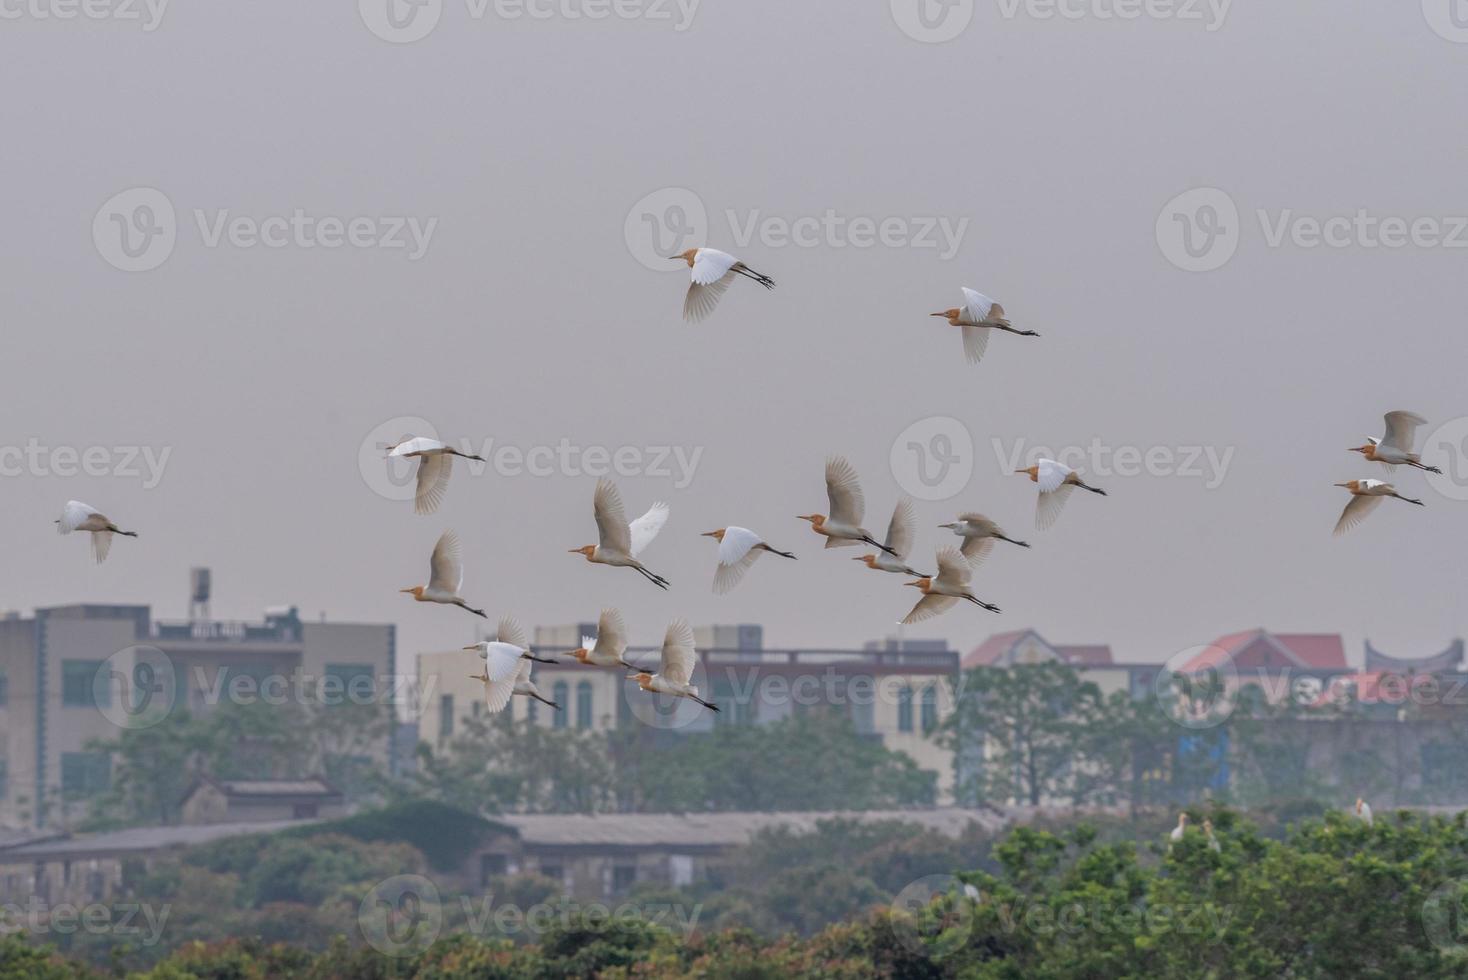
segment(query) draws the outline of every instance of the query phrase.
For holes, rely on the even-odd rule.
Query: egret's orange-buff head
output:
[[[421,585],[398,590],[403,593],[407,593],[413,595],[415,599],[421,600],[425,587]]]
[[[589,545],[575,549],[570,549],[568,553],[576,554],[580,554],[591,560],[594,555],[597,546],[593,545]]]
[[[1355,492],[1359,487],[1359,481],[1355,480],[1343,482],[1332,484],[1335,486],[1345,488],[1353,492]]]
[[[957,325],[959,319],[961,315],[961,309],[954,308],[941,312],[930,314],[930,316],[946,318],[952,325]]]
[[[908,586],[915,587],[926,593],[929,589],[931,585],[931,578],[921,578],[915,581],[903,583],[904,586]]]
[[[1355,809],[1358,814],[1361,813],[1364,805],[1364,800],[1361,798],[1359,796],[1356,802]]]
[[[875,568],[876,556],[868,554],[851,559],[863,562],[870,568]]]
[[[1188,822],[1188,814],[1185,812],[1179,814],[1179,820],[1178,827],[1184,827]]]
[[[1038,482],[1039,465],[1035,465],[1027,468],[1021,469],[1015,471],[1016,474],[1027,474],[1032,482]]]
[[[688,266],[692,267],[695,263],[699,248],[693,248],[670,258],[674,260],[680,260],[685,261]]]
[[[647,689],[652,679],[652,674],[645,672],[640,672],[629,674],[627,679],[638,681],[640,688]]]
[[[700,536],[706,536],[714,538],[719,541],[722,542],[727,529],[720,529],[710,532],[705,532]]]
[[[804,520],[810,522],[814,528],[818,529],[823,526],[827,519],[823,514],[812,514],[810,515],[797,515],[798,519]]]

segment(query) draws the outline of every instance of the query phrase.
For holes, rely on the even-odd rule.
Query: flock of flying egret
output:
[[[863,526],[866,502],[856,470],[844,457],[832,456],[825,464],[827,512],[799,515],[824,542],[824,548],[867,547],[876,551],[854,558],[872,570],[912,577],[905,584],[922,594],[900,624],[920,623],[966,602],[997,613],[1000,607],[977,597],[970,589],[971,574],[999,541],[1029,549],[1029,543],[1009,537],[986,515],[969,512],[940,527],[960,538],[960,544],[937,549],[934,574],[919,572],[909,563],[917,527],[912,501],[899,498],[882,542]],[[586,665],[624,671],[643,691],[689,699],[717,711],[693,683],[696,658],[693,630],[685,619],[675,620],[667,629],[656,673],[626,661],[627,632],[619,610],[603,610],[595,637],[583,637],[581,648],[564,655]],[[631,569],[661,590],[671,583],[646,565],[641,557],[668,521],[670,507],[659,501],[630,523],[616,485],[604,478],[596,486],[592,504],[599,541],[570,551],[593,564]],[[478,651],[488,711],[502,712],[515,694],[550,703],[531,679],[531,664],[556,662],[532,655],[524,630],[509,617],[499,622],[494,637],[463,649]],[[684,303],[684,319],[692,323],[707,319],[732,284],[741,277],[773,290],[776,282],[726,252],[697,247],[672,258],[689,266],[691,279]],[[387,449],[387,459],[416,460],[415,513],[435,514],[447,491],[455,456],[483,462],[483,458],[432,438],[411,437]],[[966,360],[978,364],[994,330],[1033,338],[1038,332],[1014,327],[1001,304],[971,289],[963,288],[964,305],[932,314],[959,328]],[[753,529],[733,525],[703,533],[718,542],[712,590],[720,595],[734,588],[765,553],[795,561],[796,554],[778,549]],[[401,589],[416,601],[457,606],[477,616],[488,618],[461,595],[464,576],[460,541],[452,530],[444,532],[432,550],[428,584]],[[1076,488],[1105,497],[1106,490],[1087,484],[1074,469],[1054,460],[1043,459],[1017,472],[1037,485],[1036,528],[1052,526]],[[1413,450],[1416,429],[1426,421],[1411,412],[1394,411],[1385,415],[1386,435],[1351,450],[1390,469],[1402,465],[1435,473]],[[57,524],[60,533],[89,532],[96,562],[106,559],[114,535],[138,536],[82,502],[68,501]],[[1337,483],[1352,494],[1334,529],[1337,535],[1358,524],[1387,496],[1421,506],[1423,501],[1400,495],[1393,485],[1372,478]]]

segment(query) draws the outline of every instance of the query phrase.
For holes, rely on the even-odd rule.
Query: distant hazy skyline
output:
[[[795,515],[824,509],[823,458],[843,453],[863,476],[869,529],[880,534],[901,491],[918,496],[920,568],[958,511],[984,511],[1033,549],[998,549],[974,577],[975,593],[1005,610],[957,609],[906,633],[969,648],[993,632],[1034,626],[1055,643],[1110,643],[1121,660],[1158,660],[1236,629],[1343,633],[1353,663],[1365,638],[1396,656],[1434,653],[1464,631],[1462,545],[1468,530],[1463,314],[1468,298],[1468,137],[1449,107],[1468,79],[1468,44],[1442,2],[1373,7],[1064,1],[668,4],[571,0],[520,5],[470,0],[349,4],[135,5],[141,18],[57,19],[55,0],[6,6],[0,48],[5,74],[0,299],[6,394],[0,445],[7,561],[0,562],[0,606],[20,610],[74,602],[151,603],[160,618],[185,616],[189,566],[214,569],[216,617],[254,619],[266,605],[297,604],[305,618],[398,623],[400,660],[472,641],[477,620],[457,609],[418,606],[395,590],[425,581],[432,543],[450,526],[464,538],[467,600],[530,625],[589,621],[606,604],[623,608],[635,644],[655,644],[669,621],[764,624],[769,645],[851,646],[895,632],[913,591],[830,550]],[[497,456],[477,476],[460,463],[438,515],[418,518],[371,459],[408,421]],[[603,466],[616,476],[631,515],[666,499],[673,517],[645,557],[673,590],[565,553],[595,540],[591,491]],[[707,323],[681,322],[687,270],[658,256],[703,242],[735,253],[780,283],[772,293],[738,282]],[[1066,451],[1110,497],[1077,496],[1052,531],[1034,531],[1034,487],[1008,471],[1040,447]],[[1384,472],[1350,453],[1396,408],[1424,414],[1444,479]],[[981,366],[965,365],[956,330],[927,314],[959,304],[961,285],[987,292],[1040,339],[994,336]],[[758,566],[731,595],[713,596],[714,545],[701,531],[745,524],[801,560]],[[83,540],[57,537],[52,522],[72,497],[139,531],[96,567]],[[1347,495],[1332,483],[1366,476],[1391,479],[1426,508],[1386,505],[1346,537],[1330,535]]]

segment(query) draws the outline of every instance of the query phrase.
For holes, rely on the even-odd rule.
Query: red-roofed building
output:
[[[1182,673],[1196,673],[1219,666],[1227,660],[1239,673],[1260,674],[1293,671],[1329,673],[1348,670],[1343,644],[1339,634],[1275,634],[1261,628],[1219,637],[1188,662],[1177,668]]]
[[[1057,660],[1079,667],[1091,667],[1108,666],[1114,663],[1111,647],[1103,644],[1081,645],[1058,645],[1049,643],[1032,628],[992,635],[962,659],[962,666],[966,669],[978,666],[1008,666]]]

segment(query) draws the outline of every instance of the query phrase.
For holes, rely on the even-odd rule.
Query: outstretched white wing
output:
[[[522,658],[522,649],[502,642],[492,642],[487,644],[484,655],[484,689],[488,713],[499,713],[509,704]]]
[[[831,521],[855,527],[863,522],[865,508],[864,495],[854,468],[844,457],[835,456],[827,459],[825,475]]]
[[[763,552],[756,546],[764,542],[755,532],[745,528],[731,526],[726,529],[718,550],[719,565],[714,578],[713,589],[716,594],[725,594],[736,586]]]
[[[972,567],[976,567],[982,564],[989,555],[994,545],[994,539],[990,537],[965,537],[960,547],[960,551]]]
[[[961,287],[965,299],[964,318],[976,323],[982,323],[988,320],[990,314],[995,304],[993,300],[985,295],[969,288]]]
[[[956,597],[933,594],[922,597],[906,617],[901,621],[901,625],[909,625],[929,619],[949,609],[959,601]]]
[[[949,546],[939,550],[936,557],[938,570],[936,582],[947,587],[960,588],[967,586],[971,575],[970,565],[959,549]]]
[[[1372,495],[1353,495],[1343,510],[1334,529],[1334,535],[1341,535],[1363,521],[1382,501],[1385,497]]]
[[[496,640],[525,650],[530,649],[526,634],[523,628],[514,617],[506,616],[499,621],[496,632]]]
[[[445,496],[452,470],[452,456],[448,454],[434,454],[419,457],[415,495],[415,513],[422,515],[435,513]]]
[[[977,326],[961,325],[961,329],[963,345],[966,359],[969,364],[976,364],[980,362],[987,348],[991,328]]]
[[[1415,433],[1419,425],[1426,424],[1427,420],[1411,412],[1398,410],[1385,414],[1386,432],[1381,444],[1385,447],[1399,450],[1404,453],[1412,452],[1415,441]]]
[[[895,552],[898,557],[905,560],[910,553],[915,536],[916,518],[914,506],[910,498],[904,496],[899,499],[890,522],[884,544]]]
[[[452,530],[444,532],[436,544],[431,557],[429,589],[453,594],[457,594],[462,584],[463,576],[460,541],[456,533]]]
[[[733,256],[718,250],[703,248],[698,250],[691,271],[691,284],[685,300],[684,315],[686,321],[694,323],[699,322],[711,314],[737,275],[732,270],[737,261]]]
[[[631,523],[629,528],[630,546],[630,554],[635,558],[653,541],[667,521],[670,513],[670,506],[663,502],[655,502],[646,513]]]
[[[1036,527],[1041,530],[1045,530],[1051,527],[1059,517],[1075,487],[1070,484],[1062,484],[1056,489],[1048,492],[1043,490],[1039,495],[1036,514]]]
[[[598,634],[595,640],[595,648],[611,656],[622,657],[628,643],[626,626],[619,609],[608,607],[601,611],[598,627]],[[592,644],[582,641],[588,649],[592,649]]]
[[[690,684],[696,661],[693,630],[686,620],[680,619],[669,625],[661,653],[660,674],[669,681],[675,684]]]
[[[630,533],[627,524],[624,507],[617,487],[609,480],[604,478],[598,481],[594,498],[594,509],[599,535],[599,547],[625,554],[632,554]]]

